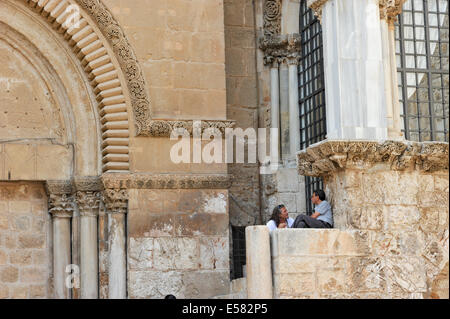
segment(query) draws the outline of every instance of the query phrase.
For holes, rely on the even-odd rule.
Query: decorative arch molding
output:
[[[192,132],[193,120],[174,120],[152,119],[151,103],[143,73],[135,54],[121,27],[107,8],[100,0],[20,0],[25,2],[43,16],[73,47],[90,78],[99,102],[102,114],[102,122],[106,139],[104,155],[110,155],[112,161],[125,160],[124,141],[116,140],[126,135],[127,141],[129,136],[128,128],[125,128],[128,115],[124,105],[118,107],[118,104],[124,104],[125,97],[118,77],[119,72],[124,75],[133,112],[136,136],[163,137],[169,137],[174,128],[182,127]],[[66,18],[71,14],[65,10],[72,4],[77,4],[85,10],[81,13],[80,28],[69,28],[65,22]],[[234,127],[234,121],[226,120],[207,120],[203,122],[202,128],[217,128],[224,132],[225,128]],[[121,71],[115,67],[108,52],[106,43],[102,43],[102,38],[96,34],[95,26],[99,29],[112,48],[115,57],[120,66]],[[92,26],[90,21],[94,21],[96,25]]]

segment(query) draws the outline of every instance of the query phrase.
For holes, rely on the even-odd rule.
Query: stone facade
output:
[[[47,207],[47,198],[43,185],[39,183],[26,183],[22,182],[10,183],[1,182],[0,187],[0,298],[47,298],[51,296],[51,268],[49,263],[51,259],[51,241],[49,230],[51,223]]]
[[[285,203],[292,218],[306,211],[304,175],[323,176],[338,230],[329,230],[327,234],[279,232],[276,243],[282,251],[284,241],[323,240],[323,250],[299,251],[292,247],[292,255],[274,256],[275,298],[331,297],[448,298],[448,147],[448,143],[366,142],[324,143],[297,154],[298,64],[301,51],[298,18],[300,0],[0,0],[0,132],[0,298],[162,298],[169,293],[181,298],[243,298],[249,296],[244,279],[230,282],[232,244],[230,227],[266,224],[275,205]],[[202,120],[200,132],[213,127],[223,134],[226,128],[279,128],[279,169],[273,174],[260,174],[262,163],[193,163],[173,163],[169,153],[177,141],[169,138],[173,129],[182,128],[192,135],[196,120]],[[370,14],[393,22],[403,0],[381,1]],[[307,1],[325,20],[327,0],[310,1]],[[69,24],[69,4],[78,9],[79,26]],[[308,262],[318,263],[319,272],[308,272]],[[73,276],[73,288],[65,284],[68,275]],[[66,269],[69,264],[74,267],[69,274]]]

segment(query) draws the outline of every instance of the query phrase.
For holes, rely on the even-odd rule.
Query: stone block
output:
[[[11,251],[10,254],[10,262],[11,264],[20,265],[30,265],[32,262],[32,251],[30,250],[26,250],[20,249],[22,250]]]
[[[45,246],[45,235],[33,234],[20,234],[18,238],[18,242],[19,248],[44,248]]]
[[[369,292],[378,292],[378,295],[386,291],[386,273],[383,259],[378,257],[370,257],[366,258],[354,257],[347,259],[346,270],[342,272],[346,274],[348,290],[358,295]]]
[[[297,173],[297,169],[295,168],[281,168],[283,169],[278,169],[276,173],[276,180],[279,193],[280,192],[298,192],[299,190],[299,177]]]
[[[129,298],[163,299],[167,294],[172,294],[179,299],[185,297],[182,291],[184,284],[181,272],[177,271],[128,271],[128,288]]]
[[[43,267],[33,267],[29,268],[21,268],[20,271],[20,281],[23,283],[45,283],[48,279],[49,275],[47,269]]]
[[[279,289],[279,295],[286,295],[295,296],[316,291],[316,286],[315,281],[316,283],[315,273],[311,272],[309,273],[283,274],[279,274],[279,283],[278,281]]]
[[[31,213],[31,203],[28,201],[10,201],[9,204],[9,210],[11,214],[27,214]]]
[[[329,255],[346,256],[351,256],[364,255],[369,253],[369,248],[368,244],[369,240],[367,232],[347,230],[349,231],[341,231],[337,229],[286,229],[282,230],[274,230],[270,236],[278,239],[272,241],[275,247],[272,249],[278,249],[277,255],[306,256],[325,256]]]
[[[47,298],[47,286],[45,285],[32,285],[29,290],[29,298],[34,299],[38,299]]]
[[[200,269],[210,269],[225,270],[229,269],[229,237],[202,237],[199,239],[200,251],[200,256],[199,260],[200,264]]]
[[[210,298],[214,296],[221,295],[229,293],[230,283],[228,270],[216,271],[202,270],[204,271],[184,272],[182,276],[183,284],[183,289],[182,289],[184,297],[185,298],[201,299]]]
[[[129,239],[128,260],[129,268],[133,270],[147,270],[153,267],[153,238],[133,238],[133,237]]]
[[[72,168],[73,164],[72,162],[73,156],[72,152],[71,147],[67,146],[53,145],[36,145],[36,180],[61,180],[70,178],[73,170]]]
[[[10,298],[15,299],[27,299],[28,292],[29,288],[28,286],[20,285],[18,286],[13,286],[11,290],[11,294]]]
[[[388,228],[391,230],[408,230],[412,231],[417,229],[419,225],[420,217],[420,212],[417,206],[400,206],[394,205],[396,206],[384,206],[385,211],[384,216],[386,217],[388,224]]]
[[[356,229],[367,230],[381,230],[384,225],[384,213],[382,207],[375,205],[365,206],[360,209],[354,209],[348,211],[348,219],[351,226]]]
[[[0,266],[6,265],[7,261],[8,261],[8,257],[7,253],[3,250],[0,250]]]
[[[317,277],[318,289],[323,293],[344,293],[348,291],[347,287],[347,283],[345,274],[344,269],[338,269],[334,270],[323,270],[317,271]]]
[[[168,238],[163,237],[154,239],[153,254],[154,254],[153,265],[156,270],[161,270],[165,271],[170,270],[195,270],[199,268],[199,252],[198,241],[195,239],[185,237],[179,238]]]
[[[0,299],[5,299],[9,298],[9,287],[6,285],[0,283]]]
[[[19,277],[19,270],[17,267],[11,266],[5,266],[7,267],[2,267],[0,270],[0,281],[4,283],[13,283],[18,281]]]
[[[4,144],[5,164],[5,175],[7,175],[9,180],[36,180],[36,150],[34,145],[28,144]]]

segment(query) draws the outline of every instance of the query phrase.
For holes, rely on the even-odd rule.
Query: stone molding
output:
[[[397,21],[397,17],[402,11],[402,7],[406,0],[381,0],[379,1],[380,13],[380,19],[385,19],[389,23],[387,24],[392,24],[396,22]]]
[[[206,175],[196,174],[104,174],[102,177],[103,184],[105,189],[228,189],[231,185],[230,176],[227,174],[210,174]]]
[[[264,65],[270,65],[283,63],[294,64],[298,65],[300,59],[301,47],[301,39],[299,34],[290,34],[288,35],[284,35],[266,36],[260,39],[260,43],[259,47],[264,53]]]
[[[297,153],[297,164],[299,175],[313,176],[317,177],[331,174],[336,171],[347,168],[366,169],[378,164],[383,164],[388,165],[391,170],[418,170],[427,172],[431,172],[441,170],[448,170],[449,164],[449,144],[444,142],[383,141],[330,141],[326,140],[315,144]]]
[[[149,126],[149,130],[142,136],[161,137],[170,137],[172,131],[180,128],[185,129],[191,134],[193,133],[194,124],[194,120],[152,120]],[[211,121],[206,120],[201,120],[202,130],[209,129],[217,129],[221,132],[222,136],[225,136],[225,128],[233,128],[236,122],[231,120]]]
[[[263,24],[264,33],[264,37],[269,37],[279,35],[281,32],[281,22],[282,4],[282,0],[265,0],[263,12],[264,26]]]
[[[46,191],[49,197],[49,212],[53,217],[66,218],[72,218],[75,206],[74,199],[72,195],[74,189],[71,181],[46,181]]]

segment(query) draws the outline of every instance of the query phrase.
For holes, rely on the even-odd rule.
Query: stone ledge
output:
[[[338,141],[326,140],[315,144],[297,153],[297,164],[299,175],[313,176],[315,177],[328,175],[340,169],[350,168],[363,169],[367,169],[379,164],[387,165],[390,170],[416,170],[428,172],[443,170],[448,171],[449,161],[449,144],[444,142],[423,142],[401,141]]]

